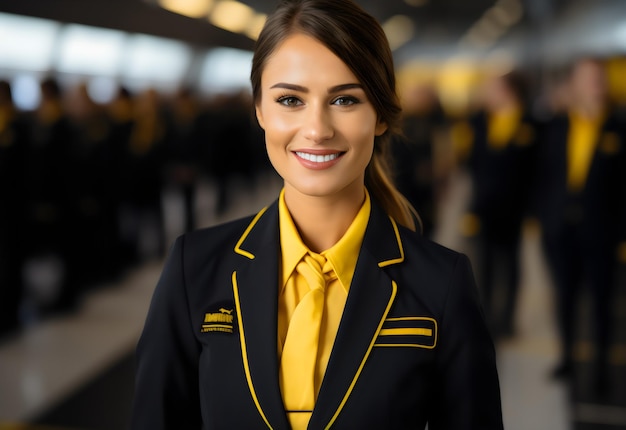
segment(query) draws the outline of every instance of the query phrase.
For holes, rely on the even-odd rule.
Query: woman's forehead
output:
[[[301,33],[296,33],[289,36],[277,46],[265,65],[262,79],[265,85],[275,80],[305,80],[313,82],[323,82],[332,85],[344,84],[348,82],[355,83],[360,82],[344,61],[317,39]]]

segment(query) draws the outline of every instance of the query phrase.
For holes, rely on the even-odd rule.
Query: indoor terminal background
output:
[[[248,77],[255,39],[274,0],[86,0],[0,0],[0,297],[0,429],[125,429],[133,392],[134,350],[167,249],[178,234],[253,213],[275,200],[281,186],[264,153],[261,131],[253,120]],[[358,2],[382,22],[395,56],[399,92],[407,113],[407,128],[424,138],[413,168],[422,181],[417,206],[424,217],[428,235],[440,243],[470,254],[481,289],[481,257],[467,213],[473,190],[458,127],[480,106],[484,80],[516,69],[528,77],[527,98],[530,112],[541,120],[562,107],[568,91],[564,84],[566,67],[579,56],[603,58],[611,103],[618,112],[626,107],[626,0],[363,0]],[[610,387],[601,397],[594,393],[591,374],[594,353],[591,331],[593,315],[588,289],[581,290],[575,354],[576,377],[566,381],[550,376],[559,356],[554,285],[541,243],[541,230],[530,214],[522,225],[520,284],[510,329],[493,326],[501,383],[505,428],[512,430],[601,430],[626,429],[626,267],[617,266],[611,305],[613,327],[609,360]],[[502,275],[494,288],[496,307],[505,305]],[[10,129],[9,112],[20,120]],[[62,127],[49,126],[62,117]]]

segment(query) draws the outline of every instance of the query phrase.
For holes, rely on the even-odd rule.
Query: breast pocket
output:
[[[389,318],[385,320],[376,340],[374,347],[411,347],[429,349],[434,349],[437,344],[438,334],[437,323],[435,319],[429,317],[410,316],[406,317],[399,317]]]

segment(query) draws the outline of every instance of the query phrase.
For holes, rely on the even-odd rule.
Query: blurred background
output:
[[[133,390],[134,350],[167,249],[178,234],[256,212],[275,199],[282,185],[266,158],[261,131],[254,120],[248,78],[255,39],[274,0],[24,0],[0,0],[0,429],[122,429],[127,427]],[[360,0],[360,4],[382,22],[395,56],[405,138],[392,142],[393,167],[398,186],[420,212],[426,236],[471,256],[486,317],[497,345],[505,427],[510,430],[626,429],[626,0]]]

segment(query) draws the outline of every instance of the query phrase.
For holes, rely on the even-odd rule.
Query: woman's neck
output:
[[[330,248],[340,240],[348,229],[359,211],[365,198],[365,191],[363,185],[360,192],[348,192],[335,195],[322,197],[306,195],[286,185],[285,190],[285,201],[294,222],[304,243],[311,251],[319,253]]]

